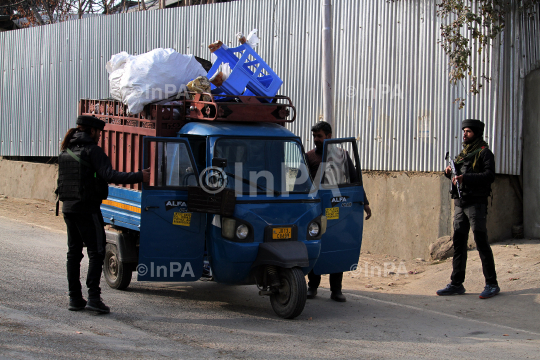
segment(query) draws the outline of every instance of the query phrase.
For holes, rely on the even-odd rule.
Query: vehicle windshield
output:
[[[269,196],[286,196],[290,193],[307,193],[311,190],[312,184],[299,141],[294,140],[280,139],[234,139],[229,138],[218,140],[214,149],[213,158],[222,158],[228,160],[224,169],[228,176],[227,187],[234,190],[237,196],[242,195],[250,195],[265,194]]]

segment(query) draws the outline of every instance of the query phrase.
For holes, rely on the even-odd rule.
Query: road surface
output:
[[[346,290],[347,303],[330,301],[328,289],[320,289],[318,297],[308,301],[303,313],[296,320],[283,320],[274,314],[268,298],[259,296],[255,286],[226,286],[211,282],[177,283],[148,283],[133,281],[126,291],[112,290],[102,281],[104,302],[111,307],[111,314],[101,315],[88,311],[72,312],[67,310],[68,301],[65,271],[66,236],[62,232],[31,225],[0,216],[0,359],[24,359],[133,358],[156,359],[177,358],[270,359],[314,358],[416,359],[478,359],[539,358],[540,331],[538,310],[518,319],[511,309],[499,309],[504,294],[490,300],[479,300],[477,294],[449,298],[433,296],[413,296]],[[82,273],[87,270],[87,258],[85,254]],[[535,293],[530,299],[538,299]]]

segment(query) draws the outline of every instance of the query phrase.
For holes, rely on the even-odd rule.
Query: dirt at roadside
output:
[[[375,254],[368,251],[362,251],[358,264],[352,271],[344,273],[343,290],[359,290],[371,292],[383,292],[401,294],[433,294],[436,290],[445,286],[449,281],[451,270],[451,259],[433,262],[428,259],[406,259],[385,254]],[[502,291],[517,291],[535,288],[539,287],[538,275],[540,271],[540,240],[522,239],[510,239],[506,241],[492,244],[495,260],[499,283]],[[56,204],[47,201],[28,199],[11,198],[0,194],[0,216],[58,232],[65,233],[66,229],[61,212],[59,216],[55,216]],[[477,251],[473,249],[468,253],[467,276],[465,284],[467,290],[481,291],[483,287],[483,279],[480,260]],[[324,275],[321,283],[321,287],[329,288],[328,276]]]
[[[1,216],[48,229],[58,231],[65,232],[66,228],[60,208],[59,212],[59,216],[56,216],[56,204],[42,200],[12,198],[0,194],[0,216]]]

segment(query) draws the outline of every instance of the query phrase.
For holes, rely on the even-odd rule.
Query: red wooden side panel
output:
[[[117,150],[117,139],[118,133],[114,131],[110,131],[110,139],[111,153],[109,156],[113,169],[118,169],[117,164],[117,157],[118,159]]]
[[[125,133],[125,150],[126,162],[125,171],[128,172],[134,172],[138,171],[137,168],[136,164],[134,162],[134,157],[132,153],[132,146],[133,140],[136,136],[135,134]],[[135,184],[131,184],[127,187],[134,189]]]
[[[143,169],[143,135],[140,135],[134,134],[134,138],[136,141],[133,151],[134,157],[134,163],[136,167],[136,171],[144,170]],[[140,190],[141,188],[141,184],[136,184],[134,189]]]
[[[116,169],[121,172],[125,172],[125,161],[129,159],[125,159],[125,134],[121,132],[118,132],[117,146],[118,156],[117,161],[117,165]]]
[[[124,171],[127,172],[132,172],[133,170],[133,157],[131,151],[131,146],[133,135],[134,134],[125,133],[124,136],[124,152],[126,161],[125,162],[124,167]]]
[[[132,115],[128,114],[126,105],[114,100],[92,100],[84,99],[79,102],[79,115],[93,115],[106,122],[106,125],[99,144],[110,158],[113,169],[124,172],[136,172],[143,169],[143,137],[148,136],[166,136],[175,137],[177,132],[186,122],[184,105],[147,105],[141,114]],[[118,185],[120,186],[137,190],[141,190],[141,184]],[[155,163],[155,148],[152,158]]]

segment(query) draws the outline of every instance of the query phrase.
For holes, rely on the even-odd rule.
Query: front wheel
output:
[[[289,269],[280,269],[279,272],[280,287],[278,288],[278,292],[270,296],[270,301],[273,309],[277,315],[283,318],[290,319],[294,318],[300,315],[304,309],[307,297],[307,287],[304,275],[301,269],[297,267]]]
[[[105,279],[107,283],[110,287],[115,289],[122,290],[128,287],[131,281],[132,275],[132,265],[121,262],[118,258],[118,254],[117,247],[112,244],[107,244],[104,262],[103,271]]]

